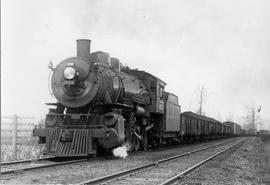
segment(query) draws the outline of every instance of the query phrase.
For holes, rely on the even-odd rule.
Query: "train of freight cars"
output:
[[[214,119],[207,117],[198,115],[192,112],[185,112],[181,113],[181,108],[179,104],[177,95],[165,91],[166,83],[160,79],[147,72],[138,70],[134,70],[121,66],[119,60],[110,56],[109,54],[101,51],[90,53],[90,40],[82,39],[77,40],[77,56],[65,59],[55,67],[49,64],[49,67],[52,71],[50,86],[53,94],[58,101],[55,103],[47,103],[50,107],[49,112],[46,116],[45,121],[45,128],[34,128],[33,135],[39,137],[39,143],[46,145],[45,153],[49,155],[58,156],[81,156],[96,155],[99,151],[106,150],[110,150],[120,146],[124,143],[129,143],[131,151],[146,150],[150,147],[166,144],[188,142],[196,140],[215,139],[221,137],[229,137],[240,133],[238,124],[228,122],[222,123]]]

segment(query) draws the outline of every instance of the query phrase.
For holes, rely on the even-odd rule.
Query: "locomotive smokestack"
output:
[[[91,40],[85,39],[78,39],[77,41],[76,39],[77,45],[77,56],[80,57],[84,58],[88,60],[89,60],[90,56],[90,48]]]

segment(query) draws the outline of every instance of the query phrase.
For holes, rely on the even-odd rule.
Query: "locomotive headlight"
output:
[[[72,67],[67,67],[66,69],[65,67],[64,73],[64,77],[69,80],[73,79],[75,76],[76,72],[74,68]]]

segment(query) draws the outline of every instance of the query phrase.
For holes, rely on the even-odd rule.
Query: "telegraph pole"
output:
[[[259,112],[261,112],[261,105],[255,112],[255,108],[253,105],[251,112],[251,128],[256,129],[260,129],[255,127],[257,126],[258,127],[260,123],[259,124],[258,120],[256,124],[256,111],[258,116]]]
[[[261,121],[263,120],[259,119],[258,123],[258,127],[257,125],[258,129],[259,132],[259,128],[260,130],[262,126],[262,122]],[[257,111],[258,113],[258,115],[261,111],[261,104]],[[259,118],[259,116],[257,117]]]

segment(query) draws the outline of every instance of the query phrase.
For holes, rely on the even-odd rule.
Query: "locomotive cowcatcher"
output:
[[[151,145],[152,146],[172,140],[184,138],[180,130],[180,106],[178,103],[178,97],[173,94],[164,91],[166,83],[154,76],[144,71],[134,70],[121,66],[119,60],[110,56],[109,54],[101,51],[90,53],[90,40],[82,39],[77,41],[77,56],[65,59],[55,67],[49,66],[52,71],[51,82],[51,87],[53,94],[58,102],[46,104],[51,107],[45,119],[45,128],[34,128],[33,135],[39,137],[39,142],[46,145],[45,153],[49,155],[58,156],[81,156],[96,155],[99,151],[112,149],[122,145],[124,143],[130,143],[130,150],[136,151],[140,149],[145,150]]]

